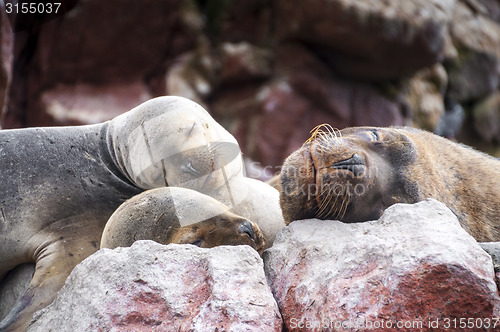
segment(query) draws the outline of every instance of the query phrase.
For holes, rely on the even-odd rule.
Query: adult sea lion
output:
[[[252,245],[260,253],[264,246],[264,238],[258,226],[252,222],[229,211],[228,207],[211,197],[190,189],[175,187],[165,187],[146,191],[124,202],[111,216],[106,225],[102,235],[100,248],[112,248],[130,246],[137,240],[153,240],[159,243],[188,243],[207,248],[219,245],[230,245],[245,244]]]
[[[180,186],[208,193],[218,190],[231,178],[242,174],[242,162],[237,143],[233,137],[210,117],[202,107],[195,103],[181,97],[161,97],[150,100],[108,122],[95,125],[72,127],[35,128],[0,131],[0,280],[10,270],[23,263],[35,262],[36,268],[28,289],[9,314],[0,324],[0,331],[25,329],[35,311],[49,304],[75,265],[97,250],[106,221],[121,203],[145,190],[168,185]]]
[[[414,203],[427,198],[433,198],[446,204],[457,216],[463,228],[478,241],[500,241],[500,160],[425,131],[411,128],[388,128],[358,127],[335,131],[328,124],[314,129],[311,138],[287,158],[282,168],[280,202],[286,223],[306,218],[335,219],[347,222],[356,222],[378,219],[386,208],[395,203]]]

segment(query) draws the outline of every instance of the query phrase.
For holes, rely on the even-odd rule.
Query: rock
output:
[[[221,47],[219,80],[223,83],[239,83],[271,77],[271,63],[272,57],[270,51],[265,49],[254,46],[246,42],[242,42],[238,43],[224,43]]]
[[[266,275],[281,311],[285,326],[290,330],[302,323],[311,325],[316,322],[338,324],[343,322],[362,324],[360,330],[369,330],[385,322],[385,327],[398,327],[397,322],[413,325],[413,330],[429,330],[431,322],[438,321],[441,331],[444,327],[444,319],[479,318],[483,320],[498,316],[498,307],[500,303],[491,258],[466,231],[461,228],[455,215],[441,203],[430,199],[413,205],[397,204],[388,208],[379,220],[362,223],[347,224],[336,221],[311,220],[295,221],[278,234],[273,247],[264,252]]]
[[[0,84],[0,119],[5,108],[8,103],[8,92],[12,74],[13,57],[14,37],[5,9],[5,2],[1,2],[0,5],[1,14],[0,12]]]
[[[475,105],[472,111],[473,115],[475,130],[482,140],[488,143],[496,142],[500,143],[500,92],[496,92]]]
[[[500,242],[482,242],[484,243],[479,243],[482,249],[484,250],[492,257],[494,268],[497,273],[500,272]]]
[[[209,55],[209,50],[205,48],[201,48],[196,51],[188,52],[177,58],[173,65],[169,69],[165,76],[166,88],[163,94],[168,95],[172,95],[184,97],[196,102],[205,108],[207,108],[205,104],[204,99],[210,95],[213,91],[213,84],[215,69],[215,65],[213,57]]]
[[[500,3],[496,0],[463,0],[464,5],[465,4],[476,13],[486,16],[490,18],[495,21],[500,22]]]
[[[255,45],[265,45],[272,42],[273,34],[273,22],[272,1],[262,0],[257,1],[253,0],[240,0],[238,1],[228,1],[224,2],[216,1],[212,2],[208,1],[206,5],[220,6],[223,4],[227,7],[220,9],[219,20],[219,34],[218,39],[233,43],[238,43],[243,41],[247,41]]]
[[[424,69],[416,73],[409,81],[405,89],[408,102],[413,112],[413,126],[431,131],[435,130],[440,120],[444,114],[444,103],[443,98],[447,84],[447,75],[443,66],[440,64]]]
[[[168,59],[172,59],[194,46],[202,25],[200,17],[194,18],[191,9],[186,6],[183,0],[166,1],[158,0],[147,0],[139,3],[122,0],[109,0],[105,5],[99,0],[78,1],[77,6],[60,20],[49,22],[43,25],[38,37],[39,46],[34,56],[35,66],[40,71],[41,83],[45,85],[55,82],[71,83],[75,82],[110,83],[122,82],[144,77],[160,67]]]
[[[458,53],[457,58],[448,61],[447,65],[447,69],[449,77],[449,90],[447,94],[449,97],[459,102],[469,101],[484,97],[488,95],[498,88],[500,81],[500,25],[481,15],[475,15],[471,9],[461,2],[458,2],[456,8],[450,27],[450,32],[453,43]]]
[[[214,96],[209,108],[221,118],[229,122],[228,129],[237,139],[244,154],[266,166],[274,166],[281,165],[286,157],[302,145],[309,136],[309,131],[320,123],[328,123],[337,128],[360,125],[388,126],[404,124],[406,115],[398,99],[382,92],[370,84],[344,79],[335,74],[309,51],[298,44],[291,43],[278,47],[276,58],[278,59],[273,79],[259,86],[247,85],[239,89],[235,88],[229,89]]]
[[[40,111],[35,113],[31,120],[40,125],[72,125],[93,124],[103,122],[111,119],[131,109],[144,102],[152,97],[145,85],[139,82],[125,84],[110,84],[103,86],[80,84],[68,86],[59,86],[53,89],[45,91],[41,96],[41,100]]]
[[[99,86],[111,84],[124,84],[130,82],[147,82],[164,79],[167,64],[171,63],[176,57],[194,47],[203,26],[201,17],[190,0],[147,0],[140,2],[130,2],[126,0],[112,0],[104,2],[97,0],[86,0],[77,2],[75,7],[63,16],[45,23],[32,30],[16,34],[16,69],[13,75],[13,83],[16,87],[11,96],[9,108],[4,123],[7,128],[41,125],[36,122],[36,118],[44,118],[45,114],[38,114],[41,94],[60,85],[67,86],[85,84]]]
[[[453,139],[460,133],[464,123],[466,114],[463,108],[460,104],[455,101],[448,98],[445,101],[445,110],[444,115],[440,118],[438,123],[434,130],[435,134],[445,137],[449,139]]]
[[[198,331],[281,331],[282,324],[279,312],[265,279],[262,267],[262,261],[256,252],[248,246],[229,247],[223,246],[210,249],[203,249],[189,245],[161,245],[151,241],[137,241],[131,248],[102,249],[82,262],[74,269],[52,304],[36,313],[28,331],[46,331],[57,326],[57,331],[114,331],[118,330],[151,331],[183,330]]]
[[[275,4],[277,19],[276,25],[278,37],[282,40],[299,40],[307,44],[324,58],[328,60],[337,72],[350,77],[366,79],[377,79],[398,78],[442,60],[447,29],[456,1],[450,0],[389,1],[379,0],[369,2],[350,0],[325,0],[301,1],[277,0]]]

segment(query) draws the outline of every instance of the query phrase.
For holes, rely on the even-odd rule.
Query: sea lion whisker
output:
[[[320,204],[322,206],[320,211],[319,212],[319,216],[321,217],[325,217],[331,213],[333,207],[335,207],[338,200],[339,195],[335,195],[335,193],[327,195],[328,199],[329,200],[323,199]],[[324,213],[328,210],[325,209],[328,207],[330,207],[330,209],[328,213]],[[335,198],[335,202],[334,200],[333,204],[330,204],[333,198],[334,196]],[[327,191],[330,191],[330,186],[327,186]],[[323,191],[322,195],[324,193]]]
[[[347,195],[343,197],[343,200],[340,212],[341,212],[339,219],[342,219],[345,215],[346,211],[347,213],[347,208],[351,200],[351,195],[350,193],[346,193]],[[344,207],[342,213],[342,206]]]
[[[327,199],[323,199],[320,201],[318,215],[320,216],[325,212],[327,207],[328,207],[330,202],[331,202],[332,198],[332,196],[328,196]]]

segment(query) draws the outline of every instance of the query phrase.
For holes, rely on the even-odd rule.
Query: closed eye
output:
[[[198,240],[191,243],[190,244],[200,247],[203,242],[203,240],[201,239]]]
[[[372,139],[375,142],[380,140],[380,136],[377,130],[372,130],[370,131]]]

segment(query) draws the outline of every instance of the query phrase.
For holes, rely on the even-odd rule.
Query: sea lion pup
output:
[[[230,211],[235,214],[246,218],[257,224],[264,236],[266,244],[265,249],[269,248],[273,243],[276,236],[286,225],[284,221],[279,202],[279,191],[262,181],[241,176],[235,176],[228,180],[225,186],[221,187],[213,192],[212,196],[229,207]]]
[[[26,292],[0,324],[0,331],[26,329],[33,313],[49,304],[62,286],[73,267],[98,249],[103,229],[111,214],[126,200],[146,190],[167,185],[179,186],[210,193],[225,185],[228,179],[242,174],[242,160],[236,140],[223,128],[198,104],[181,97],[160,97],[148,101],[108,122],[86,126],[17,129],[0,131],[0,280],[10,270],[23,263],[35,262],[36,270]]]
[[[174,187],[165,187],[146,191],[124,202],[111,216],[105,226],[101,240],[100,248],[112,248],[130,246],[137,240],[153,240],[159,243],[166,244],[170,243],[193,244],[204,248],[208,248],[220,245],[231,245],[248,244],[261,253],[264,246],[264,238],[258,226],[246,219],[236,215],[229,211],[228,207],[211,197],[189,189]]]
[[[299,149],[287,158],[282,168],[280,202],[286,223],[305,218],[335,219],[347,222],[357,222],[378,219],[386,208],[395,203],[414,203],[430,197],[445,203],[457,216],[463,228],[478,241],[500,241],[500,161],[466,146],[458,144],[428,132],[411,128],[387,128],[357,127],[336,131],[326,124],[315,128],[310,139]]]

